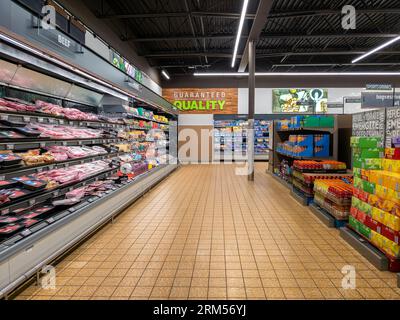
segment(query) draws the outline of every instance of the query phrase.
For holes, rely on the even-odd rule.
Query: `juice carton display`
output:
[[[330,147],[328,143],[327,145],[315,146],[314,149],[314,156],[317,157],[323,158],[331,156],[330,155]]]
[[[322,128],[334,128],[334,126],[335,118],[332,116],[321,116],[320,118],[320,122],[319,126]]]
[[[386,148],[385,151],[385,158],[388,159],[400,160],[400,148]]]
[[[296,144],[300,146],[312,147],[313,143],[314,136],[312,135],[298,135]]]
[[[303,122],[303,126],[306,127],[311,128],[315,128],[320,127],[320,116],[305,116]]]
[[[351,137],[351,147],[356,148],[367,149],[382,148],[383,144],[382,138],[378,137]]]

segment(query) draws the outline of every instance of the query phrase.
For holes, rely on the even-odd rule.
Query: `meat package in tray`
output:
[[[36,206],[36,207],[30,210],[28,210],[19,216],[23,219],[38,219],[38,217],[41,217],[49,214],[52,213],[55,208],[54,206],[50,205],[39,205],[41,206]]]
[[[0,238],[4,238],[3,239],[11,236],[24,228],[24,226],[20,224],[9,224],[2,227],[0,227]]]
[[[31,176],[21,176],[23,177],[18,177],[11,179],[18,182],[23,185],[24,188],[28,190],[34,191],[38,191],[42,190],[46,187],[47,183],[46,181],[36,179],[35,177]]]
[[[22,158],[12,153],[8,152],[9,153],[1,153],[0,156],[0,166],[3,167],[7,167],[20,164],[22,162]]]

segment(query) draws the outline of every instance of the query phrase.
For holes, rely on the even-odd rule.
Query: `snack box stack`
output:
[[[289,119],[280,120],[276,122],[277,127],[278,131],[287,130],[295,130],[305,128],[334,128],[335,119],[334,116],[328,116],[311,115],[307,116],[294,116]]]
[[[330,153],[330,135],[326,134],[314,135],[309,134],[307,135],[290,135],[288,141],[282,143],[278,143],[278,152],[285,154],[289,156],[300,157],[317,157],[322,158],[329,157]]]
[[[338,220],[348,220],[351,208],[352,190],[353,179],[350,177],[340,179],[318,179],[314,181],[314,202]]]
[[[361,235],[386,254],[390,262],[389,270],[393,271],[400,271],[400,239],[400,160],[395,158],[399,151],[396,147],[385,150],[382,148],[383,142],[381,138],[375,137],[352,137],[351,144],[353,148],[354,168],[354,183],[351,213],[349,220],[350,227]]]
[[[351,179],[353,174],[348,174],[346,164],[342,162],[329,160],[323,161],[299,160],[295,160],[293,163],[292,173],[293,177],[293,185],[308,196],[313,197],[314,195],[314,182],[317,180],[340,179]]]

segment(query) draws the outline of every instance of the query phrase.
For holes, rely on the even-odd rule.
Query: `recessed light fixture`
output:
[[[234,68],[236,61],[237,54],[241,37],[243,27],[247,11],[249,0],[244,0],[239,25],[237,36],[236,38],[234,50],[232,62],[232,68]]]
[[[281,77],[290,76],[400,76],[400,72],[259,72],[254,75],[259,76],[277,76]],[[231,73],[194,73],[193,75],[197,77],[242,77],[250,75],[246,72],[240,73],[241,72]]]
[[[161,72],[164,77],[168,80],[170,80],[170,77],[168,73],[164,70],[161,71]]]
[[[368,52],[361,56],[353,60],[352,63],[356,63],[356,62],[360,61],[376,52],[377,52],[383,49],[400,40],[400,36],[397,37],[392,39],[377,47]]]

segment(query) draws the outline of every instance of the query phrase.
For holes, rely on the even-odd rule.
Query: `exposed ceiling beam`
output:
[[[235,38],[235,35],[222,35],[206,36],[208,35],[195,37],[188,35],[184,35],[182,36],[175,36],[171,37],[169,36],[163,37],[145,38],[141,38],[127,39],[136,42],[150,42],[171,41],[187,41],[196,39],[201,40],[222,40],[231,39]],[[243,38],[247,38],[246,36],[242,36]]]
[[[260,35],[260,39],[302,39],[309,38],[307,39],[322,38],[386,38],[393,38],[398,36],[400,34],[394,33],[350,33],[334,34],[331,33],[327,34],[313,34],[309,35],[299,34],[264,34]],[[196,39],[199,40],[227,40],[234,39],[236,35],[230,34],[232,35],[221,35],[199,36],[195,37],[190,35],[157,37],[139,38],[124,39],[126,41],[141,42],[150,42],[173,41],[191,41]],[[247,38],[247,35],[242,35],[241,38]]]
[[[329,49],[326,51],[298,52],[289,52],[285,51],[279,52],[272,52],[266,53],[258,52],[255,57],[258,59],[269,57],[290,56],[310,56],[317,55],[322,56],[333,55],[358,55],[363,54],[367,51],[363,50],[344,51],[338,50]],[[183,53],[175,52],[163,52],[161,53],[154,53],[144,54],[143,56],[147,58],[170,58],[191,57],[206,56],[216,58],[232,58],[232,53],[210,52],[181,52]],[[375,53],[382,55],[399,55],[400,51],[382,51]],[[239,59],[243,57],[239,55]]]
[[[181,52],[183,53],[176,52],[172,52],[168,53],[154,53],[144,54],[143,56],[147,58],[170,58],[191,57],[196,57],[200,56],[205,57],[205,56],[209,57],[218,58],[232,58],[232,54],[230,53],[210,52]]]
[[[315,10],[299,11],[295,11],[271,12],[268,19],[273,19],[289,17],[292,18],[312,16],[321,15],[337,15],[342,14],[341,9],[339,10]],[[394,8],[380,9],[376,8],[360,9],[357,8],[357,14],[400,14],[400,8]]]
[[[103,19],[113,20],[124,19],[138,19],[161,18],[183,18],[187,17],[188,13],[186,12],[163,12],[161,13],[152,13],[130,14],[103,15],[98,16],[98,18]],[[192,16],[201,17],[211,17],[231,19],[240,19],[240,13],[217,12],[197,11],[191,11]],[[245,19],[254,19],[255,15],[253,14],[247,14]]]
[[[254,41],[258,40],[262,32],[265,27],[268,17],[274,1],[272,0],[260,0],[257,10],[255,18],[254,18],[252,27],[244,50],[239,67],[239,72],[244,72],[246,68],[248,63],[249,51],[249,45],[250,41]]]
[[[271,57],[290,56],[312,56],[316,55],[320,56],[339,55],[360,55],[365,53],[368,51],[362,50],[357,50],[349,51],[351,50],[345,51],[335,50],[333,51],[329,50],[328,51],[324,51],[302,52],[281,52],[261,53],[257,53],[256,58],[260,59],[261,58]],[[400,51],[381,51],[376,53],[377,54],[397,55],[400,54]]]
[[[295,63],[289,64],[291,63],[283,64],[274,64],[271,66],[275,68],[284,67],[319,67],[340,66],[354,66],[358,67],[373,66],[389,66],[400,65],[400,62],[392,62],[394,63],[386,62],[380,62],[382,63],[376,62],[378,63],[358,63],[360,64],[354,63],[356,64],[348,63],[308,63],[304,64],[300,63]]]

